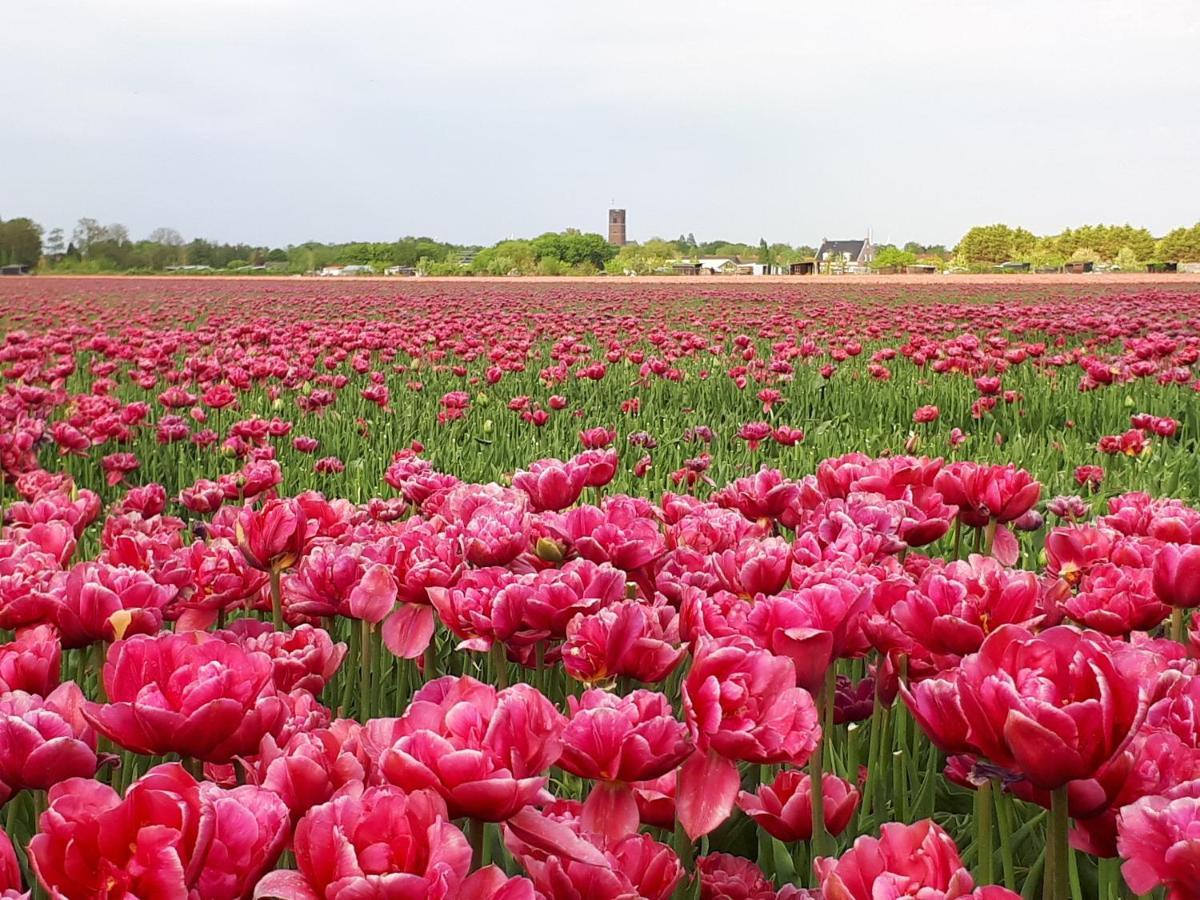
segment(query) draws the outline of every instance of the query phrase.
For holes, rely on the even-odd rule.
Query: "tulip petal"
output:
[[[385,645],[396,656],[407,659],[414,659],[420,657],[429,645],[435,629],[435,619],[432,607],[420,604],[402,603],[384,621],[382,629],[382,638]]]
[[[265,900],[265,898],[275,898],[275,900],[320,900],[319,895],[315,892],[301,873],[294,871],[281,871],[270,872],[259,882],[254,891],[253,900]]]
[[[585,830],[604,836],[610,847],[626,836],[636,832],[640,821],[636,800],[632,790],[627,785],[601,781],[593,787],[582,807],[582,823]]]
[[[555,855],[591,865],[607,867],[609,863],[603,853],[595,846],[580,836],[567,825],[547,819],[531,807],[526,807],[507,821],[506,827],[520,840],[550,855]]]
[[[679,769],[676,805],[678,820],[693,841],[713,831],[730,815],[740,786],[740,778],[736,765],[730,760],[711,751],[705,753],[697,751]]]
[[[1006,566],[1014,566],[1019,558],[1020,548],[1015,536],[1007,526],[999,525],[995,530],[992,548],[992,556]]]

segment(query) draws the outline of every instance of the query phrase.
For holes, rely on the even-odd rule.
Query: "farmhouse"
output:
[[[875,248],[869,236],[862,240],[830,240],[824,237],[816,255],[817,269],[824,274],[837,273],[860,274],[868,272],[875,255]]]
[[[727,257],[701,257],[694,261],[688,260],[673,260],[670,265],[673,271],[678,274],[691,275],[749,275],[754,276],[782,274],[783,270],[781,266],[763,263],[756,260],[744,259],[737,256]]]

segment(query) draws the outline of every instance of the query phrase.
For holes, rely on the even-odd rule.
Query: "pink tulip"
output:
[[[1018,519],[1032,507],[1040,497],[1041,485],[1026,471],[1012,466],[986,465],[969,462],[956,462],[945,466],[935,478],[934,485],[949,504],[959,507],[959,516],[963,523],[971,527],[983,527],[992,521],[1002,524]]]
[[[603,835],[612,843],[636,831],[639,821],[636,799],[628,783],[655,779],[673,771],[692,751],[686,726],[672,717],[670,705],[662,694],[639,690],[621,698],[602,690],[590,689],[579,699],[568,697],[571,717],[562,735],[563,751],[558,765],[568,772],[595,782],[583,807],[582,825],[586,830]]]
[[[861,634],[860,621],[870,602],[871,594],[867,588],[846,578],[832,577],[827,581],[762,599],[754,604],[746,620],[745,631],[766,648],[791,660],[795,668],[797,684],[809,692],[821,691],[827,670],[837,659],[865,652],[866,646]]]
[[[973,892],[974,882],[961,860],[954,842],[944,830],[930,820],[923,820],[912,825],[890,823],[882,825],[879,839],[863,835],[839,858],[817,858],[813,865],[820,884],[822,900],[874,900],[881,897],[919,897],[931,900],[956,900],[970,898],[981,900],[1018,900],[1018,895],[1002,888],[986,888],[981,892]]]
[[[1200,893],[1200,840],[1197,835],[1200,824],[1200,781],[1190,781],[1170,788],[1162,795],[1145,797],[1122,809],[1118,816],[1118,849],[1125,861],[1121,869],[1126,882],[1131,890],[1138,894],[1148,894],[1159,886],[1166,885],[1168,900],[1186,900]]]
[[[21,630],[12,642],[0,646],[0,694],[16,690],[45,697],[59,684],[62,648],[55,629],[49,624]]]
[[[1063,610],[1070,619],[1085,627],[1094,629],[1112,637],[1124,637],[1135,631],[1150,631],[1163,622],[1170,614],[1170,607],[1158,602],[1153,585],[1153,574],[1150,569],[1121,566],[1104,563],[1090,569],[1080,582],[1078,592],[1063,603]]]
[[[0,829],[0,900],[17,900],[30,897],[29,892],[22,892],[22,876],[18,859],[11,840],[5,832]]]
[[[696,859],[696,873],[699,878],[700,900],[819,900],[814,894],[790,885],[779,891],[752,860],[724,853],[714,852]]]
[[[955,753],[971,748],[1000,767],[1023,774],[1034,786],[1049,792],[1072,781],[1093,778],[1127,746],[1143,716],[1138,680],[1117,666],[1109,640],[1093,632],[1079,632],[1067,626],[1053,627],[1036,636],[1018,626],[1004,625],[987,637],[978,653],[967,657],[948,679],[918,684],[905,698],[914,715],[943,748]]]
[[[282,571],[295,565],[303,555],[311,536],[308,519],[302,507],[295,500],[273,499],[267,501],[260,510],[247,506],[240,511],[237,520],[237,543],[248,564],[262,571]]]
[[[49,807],[40,819],[39,832],[30,843],[30,855],[41,884],[55,896],[70,897],[110,896],[240,898],[248,894],[263,872],[275,864],[288,835],[288,810],[275,794],[250,785],[225,790],[207,782],[198,783],[178,764],[165,764],[150,770],[129,788],[123,800],[108,786],[80,777],[57,784],[49,791]]]
[[[280,728],[287,711],[272,682],[272,662],[265,652],[248,652],[236,644],[198,634],[180,635],[165,633],[154,636],[139,636],[112,644],[102,673],[107,704],[87,704],[83,715],[100,732],[125,748],[150,755],[174,753],[210,762],[227,763],[235,756],[255,753],[262,737]]]
[[[1153,568],[1153,584],[1159,600],[1169,606],[1179,608],[1189,608],[1200,606],[1200,544],[1181,545],[1168,543],[1163,545],[1155,557]]]
[[[247,772],[248,781],[270,790],[283,800],[294,818],[298,818],[314,806],[327,802],[346,785],[364,781],[365,773],[362,764],[348,746],[356,740],[361,726],[350,720],[339,720],[328,727],[295,733],[281,747],[270,734],[263,739],[257,758]]]
[[[571,677],[589,684],[601,684],[621,675],[643,683],[653,684],[665,679],[681,661],[687,650],[668,640],[658,609],[635,599],[611,605],[591,613],[580,613],[568,624],[562,654],[564,668]]]
[[[557,800],[538,813],[529,810],[504,826],[505,845],[529,875],[536,888],[549,898],[563,897],[572,900],[603,900],[621,897],[667,900],[684,875],[678,858],[671,848],[644,834],[629,834],[611,843],[585,829],[579,805]]]
[[[95,642],[119,640],[128,635],[157,633],[162,627],[164,608],[175,596],[176,590],[160,585],[148,573],[122,566],[112,566],[88,562],[75,566],[64,581],[54,617],[66,649],[84,648]]]
[[[813,824],[812,799],[812,781],[808,775],[796,770],[785,770],[778,775],[772,784],[760,786],[756,793],[740,792],[736,805],[769,834],[785,843],[811,840]],[[845,830],[858,807],[860,798],[859,791],[843,779],[826,772],[823,777],[824,818],[826,829],[833,836],[839,835]]]
[[[816,709],[810,694],[798,686],[792,661],[758,648],[751,639],[736,637],[701,641],[683,687],[684,714],[698,749],[681,768],[677,802],[679,820],[693,840],[711,831],[730,814],[741,781],[734,761],[764,764],[788,763],[802,766],[821,738]]]
[[[269,623],[247,618],[235,620],[225,631],[217,632],[213,636],[236,643],[248,652],[263,652],[270,658],[272,667],[272,680],[278,692],[284,693],[299,689],[318,696],[340,667],[347,650],[345,643],[335,644],[327,631],[303,623],[290,631],[276,632]]]
[[[529,496],[533,511],[562,511],[577,502],[588,480],[589,468],[573,460],[565,463],[556,459],[543,459],[534,462],[527,471],[519,471],[514,474],[512,482],[514,487],[523,491]]]
[[[545,697],[524,683],[501,691],[468,677],[446,676],[431,682],[416,693],[405,715],[389,724],[382,721],[370,724],[362,739],[381,777],[407,791],[431,788],[441,793],[455,818],[465,815],[486,821],[503,821],[536,799],[546,781],[545,773],[562,752],[561,732],[567,722]]]
[[[85,697],[74,682],[67,682],[56,688],[44,698],[16,690],[0,696],[0,799],[24,789],[45,790],[64,780],[77,777],[91,777],[97,770],[96,735],[80,713]]]
[[[786,514],[788,510],[798,502],[799,486],[784,476],[780,471],[763,466],[756,474],[735,480],[714,494],[712,499],[721,506],[738,510],[745,518],[754,521],[765,519],[778,520]]]

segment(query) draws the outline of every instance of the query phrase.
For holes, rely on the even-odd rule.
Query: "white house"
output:
[[[750,275],[755,276],[771,274],[782,274],[782,267],[774,264],[770,265],[752,260],[742,260],[736,256],[729,257],[700,257],[694,263],[690,260],[674,260],[671,264],[672,269],[682,274],[709,275]]]
[[[875,259],[875,248],[869,236],[862,240],[835,240],[823,239],[816,256],[819,270],[824,273],[864,274],[870,272],[870,263]]]
[[[375,273],[374,267],[370,265],[333,265],[323,267],[318,274],[323,277],[353,276],[358,275],[371,275]]]

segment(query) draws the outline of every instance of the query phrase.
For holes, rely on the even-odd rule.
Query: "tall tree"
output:
[[[20,217],[6,222],[0,221],[0,264],[15,264],[34,266],[40,260],[42,249],[42,227],[28,218]]]

